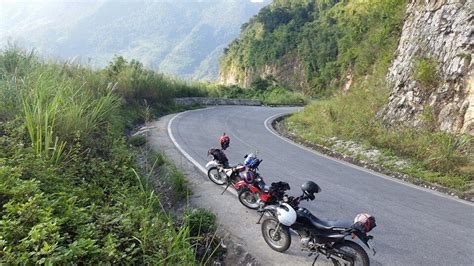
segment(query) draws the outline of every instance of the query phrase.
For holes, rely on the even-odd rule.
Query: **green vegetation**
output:
[[[308,140],[325,145],[331,145],[329,138],[334,136],[346,140],[355,140],[370,146],[376,147],[388,153],[410,160],[412,167],[405,169],[394,169],[428,181],[440,184],[463,192],[471,189],[474,179],[474,160],[473,147],[474,139],[470,135],[456,135],[440,132],[434,132],[428,129],[417,130],[405,128],[395,130],[384,127],[376,117],[377,112],[382,107],[385,94],[375,94],[372,86],[367,89],[354,89],[345,95],[341,94],[329,99],[308,105],[303,112],[294,115],[287,119],[286,124],[290,130]]]
[[[389,95],[388,86],[385,81],[387,70],[398,43],[403,23],[406,1],[390,0],[379,0],[367,1],[363,0],[345,1],[323,0],[275,0],[271,5],[261,10],[259,14],[243,25],[240,37],[230,44],[221,60],[222,71],[237,71],[241,80],[247,71],[262,72],[268,64],[285,67],[289,59],[304,64],[306,80],[300,80],[294,84],[283,84],[310,96],[318,96],[320,100],[307,106],[303,112],[291,116],[286,122],[288,128],[308,140],[330,146],[329,138],[335,136],[341,139],[354,140],[380,149],[385,153],[399,156],[410,160],[411,167],[402,171],[432,182],[454,188],[461,192],[470,190],[474,180],[473,138],[469,136],[455,135],[434,131],[437,122],[432,110],[427,106],[423,115],[424,127],[417,130],[398,127],[387,128],[382,123],[378,114],[385,105]],[[437,86],[437,62],[430,58],[418,58],[413,76],[425,90]],[[250,91],[273,84],[278,84],[279,77],[274,77],[269,80],[255,80]],[[348,92],[340,92],[340,89],[350,75],[352,84]],[[302,87],[301,82],[309,84]]]
[[[67,63],[44,63],[33,54],[14,48],[10,48],[0,53],[0,162],[0,264],[65,264],[78,261],[88,264],[108,263],[117,264],[199,264],[192,242],[201,236],[191,235],[191,227],[186,224],[177,228],[174,221],[162,208],[160,200],[146,180],[135,171],[136,166],[134,157],[128,149],[124,134],[126,127],[138,121],[143,115],[141,111],[159,113],[172,110],[171,98],[178,96],[203,95],[201,90],[144,69],[140,63],[133,61],[129,63],[119,57],[105,69],[95,70]],[[161,156],[154,165],[163,172],[179,193],[189,194],[183,175]],[[150,108],[141,107],[145,100]]]
[[[324,145],[331,145],[329,138],[334,136],[346,140],[354,140],[365,144],[370,147],[376,147],[386,153],[395,155],[409,160],[412,166],[404,169],[395,168],[394,170],[403,172],[430,182],[437,183],[457,190],[461,194],[472,189],[474,181],[474,137],[466,135],[455,135],[434,131],[436,120],[431,108],[426,108],[423,117],[425,121],[423,128],[417,130],[408,128],[386,128],[377,113],[385,106],[389,91],[385,80],[385,76],[388,66],[388,62],[382,59],[376,61],[373,66],[373,71],[362,77],[356,77],[351,88],[347,93],[341,92],[335,94],[330,98],[307,105],[304,111],[291,116],[286,121],[286,125],[290,130],[308,140]]]
[[[377,61],[389,62],[392,57],[393,51],[397,44],[402,25],[405,6],[405,1],[391,0],[379,0],[367,1],[363,0],[345,1],[338,1],[308,0],[306,1],[275,1],[268,7],[262,9],[259,14],[243,25],[240,38],[230,44],[220,62],[222,71],[233,69],[239,70],[242,77],[247,69],[262,69],[267,63],[282,64],[289,59],[297,60],[303,63],[307,79],[308,87],[303,86],[304,92],[309,95],[326,95],[342,85],[348,72],[352,72],[356,76],[363,76],[370,72],[373,64]],[[300,84],[287,84],[296,88],[301,87]]]
[[[138,147],[144,145],[146,143],[146,139],[145,136],[141,135],[136,135],[138,136],[133,136],[129,138],[128,142],[130,145]]]
[[[414,75],[414,80],[418,81],[423,89],[428,89],[436,87],[436,86],[439,81],[439,76],[437,72],[437,63],[436,59],[432,58],[421,58],[416,60],[415,64]]]
[[[205,209],[195,209],[187,211],[184,217],[184,222],[189,225],[191,234],[193,236],[198,236],[204,233],[213,233],[216,229],[216,216],[211,212]]]
[[[224,86],[208,86],[209,96],[213,97],[228,98],[251,99],[260,100],[265,105],[304,105],[307,101],[307,97],[300,93],[287,90],[278,84],[275,80],[270,78],[264,79],[258,79],[252,83],[251,88],[242,88],[238,86],[232,86],[228,87]]]

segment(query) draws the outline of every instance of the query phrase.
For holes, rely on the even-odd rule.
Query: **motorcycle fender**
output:
[[[240,181],[236,183],[235,182],[234,186],[237,190],[245,186],[246,184],[246,182],[244,181]]]
[[[249,185],[249,188],[252,193],[256,193],[260,191],[258,188],[252,185]]]
[[[226,169],[224,170],[225,174],[229,177],[232,176],[233,172],[233,169]]]
[[[217,167],[218,165],[218,163],[214,161],[210,161],[206,164],[206,168]]]
[[[264,212],[269,212],[273,214],[276,214],[277,210],[277,206],[275,205],[267,205],[269,206],[265,206],[263,209]]]
[[[372,250],[374,256],[376,253],[376,251],[374,245],[370,243],[373,238],[374,237],[370,235],[366,235],[365,233],[358,232],[355,232],[356,236],[365,244],[365,246],[371,250]]]

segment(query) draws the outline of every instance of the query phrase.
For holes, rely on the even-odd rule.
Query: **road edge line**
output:
[[[174,137],[173,132],[172,134],[171,126],[174,121],[174,119],[186,113],[196,111],[201,111],[207,109],[213,109],[216,107],[210,107],[212,108],[208,108],[200,109],[190,110],[176,114],[168,121],[167,130],[168,135],[175,146],[186,159],[188,160],[202,172],[207,176],[207,171],[205,167],[204,167],[200,164],[179,145]],[[237,192],[234,190],[226,190],[228,191],[233,194],[233,195],[238,196]],[[221,187],[225,187],[227,186],[223,186]]]

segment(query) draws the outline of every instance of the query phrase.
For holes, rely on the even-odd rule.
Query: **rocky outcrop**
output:
[[[392,87],[388,103],[382,113],[384,123],[391,126],[402,124],[414,127],[419,127],[426,123],[427,111],[436,129],[455,133],[460,132],[474,134],[474,73],[473,68],[474,34],[473,22],[474,18],[473,1],[465,0],[415,0],[408,4],[406,17],[400,41],[394,59],[387,75]],[[435,64],[435,73],[425,73],[424,79],[429,78],[430,86],[424,84],[417,76],[417,72],[430,70],[420,68],[421,60],[429,60]]]
[[[270,77],[275,80],[280,84],[292,90],[306,91],[309,87],[308,80],[304,66],[298,56],[287,55],[277,63],[268,63],[261,67],[249,67],[243,70],[233,66],[221,70],[219,76],[218,83],[224,85],[239,85],[245,87],[250,87],[253,81],[259,78],[265,79]]]

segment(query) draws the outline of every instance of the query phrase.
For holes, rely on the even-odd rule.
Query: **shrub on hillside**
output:
[[[430,89],[435,88],[438,83],[440,78],[436,68],[438,64],[435,58],[420,58],[415,61],[414,75],[413,76],[414,80],[418,81],[422,88],[426,89]]]

